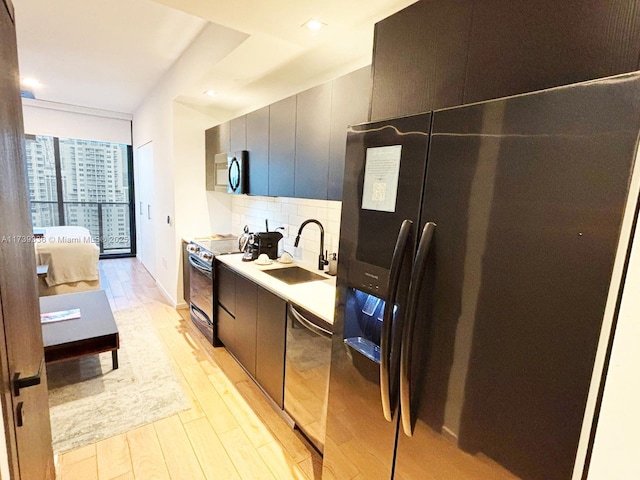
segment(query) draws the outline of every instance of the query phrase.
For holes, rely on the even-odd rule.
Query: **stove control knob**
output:
[[[199,247],[196,245],[192,244],[188,244],[186,248],[189,253],[196,253],[199,251]]]
[[[203,251],[199,253],[200,258],[206,261],[211,261],[213,257],[213,255],[212,254],[208,252]]]

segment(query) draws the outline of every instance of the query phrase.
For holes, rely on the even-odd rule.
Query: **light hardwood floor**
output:
[[[188,319],[188,311],[173,309],[164,298],[150,275],[136,259],[100,260],[101,281],[114,311],[135,307],[144,307],[150,314],[191,405],[188,410],[97,443],[61,454],[57,459],[57,478],[62,480],[161,479],[187,480],[208,479],[319,479],[321,475],[321,458],[297,432],[291,429],[275,411],[260,390],[224,349],[210,347]]]

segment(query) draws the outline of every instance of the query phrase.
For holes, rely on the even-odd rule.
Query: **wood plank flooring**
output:
[[[100,260],[101,282],[114,311],[135,307],[143,307],[149,312],[191,406],[188,410],[97,443],[61,454],[57,459],[57,479],[62,480],[148,480],[155,479],[192,480],[317,479],[321,477],[321,458],[298,432],[291,429],[272,407],[262,392],[222,347],[213,349],[191,323],[187,309],[177,311],[168,304],[152,278],[137,259]]]

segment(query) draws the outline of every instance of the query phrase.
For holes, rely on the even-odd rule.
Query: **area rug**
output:
[[[84,446],[172,415],[189,407],[189,403],[172,368],[163,344],[158,337],[148,313],[141,307],[113,312],[119,330],[120,346],[118,354],[119,368],[113,371],[110,352],[47,365],[47,375],[49,386],[49,399],[54,453],[58,453]]]

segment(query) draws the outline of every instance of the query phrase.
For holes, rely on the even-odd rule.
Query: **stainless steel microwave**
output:
[[[246,193],[247,187],[247,165],[248,153],[245,149],[237,152],[216,154],[214,158],[215,179],[214,188],[215,191],[222,191],[233,194],[241,194]]]

